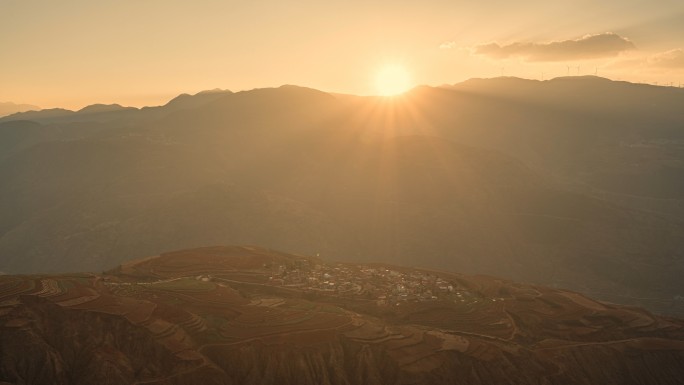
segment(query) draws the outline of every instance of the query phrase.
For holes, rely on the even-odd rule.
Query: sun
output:
[[[411,86],[411,80],[408,71],[403,67],[399,65],[388,65],[383,67],[377,72],[375,80],[377,93],[383,96],[391,96],[400,94],[407,91]]]

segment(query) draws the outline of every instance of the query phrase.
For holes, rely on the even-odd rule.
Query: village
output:
[[[270,266],[271,270],[268,281],[270,285],[294,288],[307,292],[340,296],[360,299],[375,300],[379,306],[398,305],[404,302],[418,302],[444,300],[472,303],[482,300],[467,290],[459,286],[456,281],[444,279],[434,274],[416,270],[407,273],[384,266],[377,266],[371,267],[363,265],[345,264],[315,264],[308,260],[299,260],[289,266],[283,265]],[[501,299],[489,299],[495,301]]]

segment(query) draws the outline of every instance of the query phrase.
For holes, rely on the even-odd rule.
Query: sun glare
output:
[[[376,79],[376,89],[379,94],[383,96],[393,96],[407,91],[411,86],[411,80],[408,72],[404,67],[397,65],[390,65],[382,68],[377,72]]]

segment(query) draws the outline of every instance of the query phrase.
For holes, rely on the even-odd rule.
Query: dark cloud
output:
[[[684,68],[684,49],[674,49],[672,50],[657,54],[649,58],[649,63],[651,66],[663,68]]]
[[[615,56],[624,51],[635,49],[634,43],[625,38],[613,33],[605,33],[594,35],[589,35],[573,40],[558,41],[547,43],[538,43],[520,42],[504,45],[494,43],[476,46],[475,53],[497,59],[502,59],[514,57],[519,57],[529,61],[556,61],[590,59]]]

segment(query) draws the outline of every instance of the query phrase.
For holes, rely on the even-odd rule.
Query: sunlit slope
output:
[[[0,208],[4,215],[0,220],[2,271],[103,270],[127,258],[210,244],[248,243],[349,260],[387,261],[472,272],[491,273],[598,293],[615,301],[627,302],[650,297],[649,305],[660,311],[678,311],[676,296],[681,294],[683,229],[676,210],[680,195],[665,201],[656,197],[636,197],[626,202],[629,191],[616,195],[589,183],[604,169],[622,173],[619,157],[630,156],[632,147],[620,147],[620,140],[635,140],[648,130],[636,121],[622,118],[609,111],[592,121],[585,105],[563,110],[533,98],[522,90],[515,98],[503,92],[420,88],[393,100],[330,95],[316,90],[289,86],[238,93],[224,92],[186,96],[155,110],[123,111],[128,123],[88,123],[86,119],[70,123],[44,121],[41,130],[59,128],[60,140],[45,135],[8,149],[0,165]],[[669,141],[648,164],[657,168],[661,162],[675,165],[679,154]],[[640,210],[645,201],[654,201],[670,216]],[[678,114],[668,113],[670,135],[676,135]],[[13,134],[22,132],[18,122],[10,122]]]
[[[0,347],[13,354],[0,355],[0,381],[15,383],[87,383],[110,384],[151,383],[180,384],[306,384],[334,383],[369,384],[403,383],[422,384],[526,384],[538,382],[549,384],[679,384],[684,352],[683,320],[656,316],[642,309],[601,303],[577,293],[494,278],[379,264],[338,263],[256,247],[230,246],[183,250],[127,262],[103,274],[0,276]],[[321,289],[321,278],[335,282],[341,289]]]

